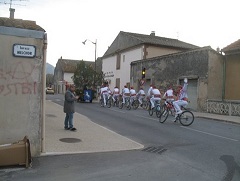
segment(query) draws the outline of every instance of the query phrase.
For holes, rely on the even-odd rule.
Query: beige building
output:
[[[225,54],[225,60],[224,65],[225,71],[224,78],[225,88],[224,92],[225,94],[224,98],[227,100],[236,100],[240,101],[240,39],[227,46],[222,50]]]
[[[0,17],[0,87],[0,144],[5,144],[15,142],[22,139],[26,136],[30,139],[32,156],[38,156],[44,148],[44,142],[43,125],[45,117],[44,109],[45,91],[45,67],[46,59],[47,37],[44,29],[35,23],[37,22],[18,19],[13,19]]]
[[[111,45],[105,53],[102,58],[102,70],[105,76],[105,80],[108,81],[111,90],[116,86],[122,88],[126,85],[133,85],[133,79],[135,78],[130,76],[131,68],[131,62],[138,60],[142,60],[154,57],[159,56],[181,52],[193,49],[198,47],[197,46],[174,39],[167,38],[156,36],[154,31],[149,35],[139,34],[120,31],[119,33]]]

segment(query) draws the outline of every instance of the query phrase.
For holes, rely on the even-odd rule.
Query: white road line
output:
[[[234,141],[240,141],[235,139],[234,139],[222,136],[210,133],[198,130],[183,126],[180,127],[193,131],[205,134],[217,137],[229,140]]]
[[[136,115],[138,117],[139,117],[152,120],[158,121],[158,119],[156,119],[148,117]]]
[[[126,113],[126,112],[113,109],[111,109],[109,110],[117,112],[122,113]]]

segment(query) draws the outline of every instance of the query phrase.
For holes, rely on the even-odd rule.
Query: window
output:
[[[120,54],[117,54],[117,56],[116,69],[119,70],[120,68],[120,63],[121,59]]]

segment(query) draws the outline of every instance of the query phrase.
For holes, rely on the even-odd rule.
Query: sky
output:
[[[144,34],[148,35],[154,30],[156,36],[178,39],[185,42],[202,47],[209,46],[216,50],[218,46],[221,49],[234,42],[240,39],[240,31],[239,14],[240,0],[142,0],[12,0],[12,6],[15,10],[15,19],[33,20],[46,31],[48,39],[47,58],[47,62],[55,67],[59,58],[78,60],[94,61],[95,57],[95,46],[92,42],[97,41],[97,57],[102,57],[119,33],[121,31]],[[9,4],[10,0],[0,0],[0,17],[9,17]],[[85,45],[81,42],[88,39]]]

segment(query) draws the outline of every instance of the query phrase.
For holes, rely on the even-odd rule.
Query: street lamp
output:
[[[95,81],[96,67],[96,59],[97,45],[97,38],[94,43],[93,41],[92,41],[88,39],[87,39],[81,43],[85,44],[83,45],[85,45],[87,41],[89,41],[95,45],[95,53],[94,66],[94,72],[95,70],[94,75],[94,84],[93,82],[94,89],[95,87]]]

